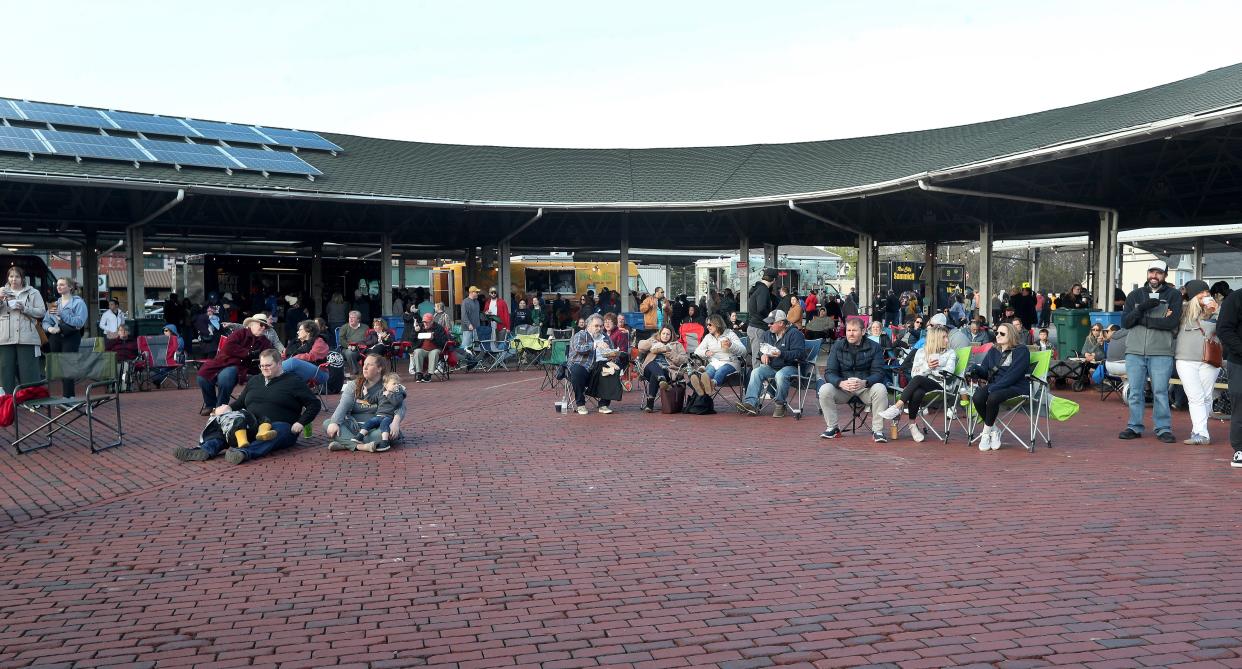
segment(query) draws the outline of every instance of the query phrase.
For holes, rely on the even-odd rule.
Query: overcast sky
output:
[[[116,0],[71,2],[1,0],[7,62],[0,70],[0,96],[427,142],[574,147],[652,147],[786,142],[879,134],[982,121],[1085,102],[1181,79],[1242,61],[1242,2],[1047,1],[1043,2],[646,2],[401,2],[281,1],[145,2]]]

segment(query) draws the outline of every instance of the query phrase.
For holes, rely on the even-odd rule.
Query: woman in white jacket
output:
[[[727,327],[722,317],[718,314],[712,314],[707,321],[707,333],[693,352],[696,356],[709,359],[709,363],[704,372],[697,372],[690,375],[689,380],[690,385],[697,393],[710,396],[714,393],[716,386],[724,382],[727,377],[740,369],[739,356],[746,354],[747,350],[736,333]]]
[[[943,390],[943,371],[952,372],[956,364],[956,352],[948,346],[948,334],[946,328],[934,325],[927,330],[925,345],[916,351],[911,371],[911,377],[897,402],[880,414],[886,420],[896,420],[903,410],[908,412],[910,433],[915,442],[922,442],[925,437],[917,425],[916,418],[921,408],[925,396],[928,392]]]
[[[46,304],[37,289],[27,285],[24,271],[15,265],[6,271],[6,282],[0,290],[0,386],[10,393],[15,392],[16,385],[37,382],[42,376],[34,353],[41,344],[39,329],[46,310]]]

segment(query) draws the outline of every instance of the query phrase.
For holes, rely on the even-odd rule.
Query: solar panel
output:
[[[240,164],[226,155],[222,147],[211,145],[201,145],[182,142],[151,140],[139,140],[139,144],[155,157],[156,161],[186,166],[229,168],[241,168]]]
[[[26,118],[20,114],[15,106],[12,105],[13,101],[5,99],[0,99],[0,118],[15,120],[23,120]]]
[[[198,137],[186,125],[176,118],[113,111],[108,113],[110,117],[120,128],[128,131],[170,135],[180,137]]]
[[[322,172],[292,153],[277,151],[231,147],[225,150],[243,163],[248,169],[291,174],[308,175],[321,175]]]
[[[150,157],[135,144],[136,140],[94,134],[44,130],[40,131],[58,154],[80,157],[104,158],[131,161],[151,161]]]
[[[0,151],[12,151],[24,153],[38,153],[45,154],[50,152],[47,146],[38,138],[33,129],[9,127],[0,127]]]
[[[91,128],[110,129],[115,128],[99,110],[61,105],[35,102],[15,101],[14,104],[21,109],[29,120],[58,124],[79,126]]]
[[[304,131],[267,128],[259,126],[258,130],[275,141],[276,144],[300,148],[333,151],[344,151],[341,147],[325,139],[318,134]]]
[[[186,123],[199,132],[203,138],[227,141],[237,141],[256,144],[264,144],[269,143],[266,139],[258,134],[252,127],[218,122],[197,120],[187,120]]]

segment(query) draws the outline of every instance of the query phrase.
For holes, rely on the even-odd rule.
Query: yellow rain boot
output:
[[[268,441],[276,438],[277,434],[275,430],[272,427],[270,423],[264,422],[259,425],[256,435],[256,439],[260,441]]]
[[[236,443],[235,448],[245,448],[249,443],[249,438],[246,429],[237,429],[234,433]]]

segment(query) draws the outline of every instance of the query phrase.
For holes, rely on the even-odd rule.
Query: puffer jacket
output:
[[[1174,340],[1181,321],[1182,298],[1179,291],[1168,283],[1163,283],[1157,292],[1160,303],[1146,311],[1139,308],[1148,300],[1151,291],[1149,286],[1145,285],[1135,289],[1127,297],[1123,311],[1122,325],[1129,331],[1126,347],[1127,353],[1146,356],[1174,356]]]
[[[23,304],[23,311],[18,311],[10,308],[8,299],[0,300],[0,345],[41,345],[38,330],[41,326],[40,322],[46,313],[46,305],[40,293],[35,288],[28,286],[18,291],[13,299]]]

